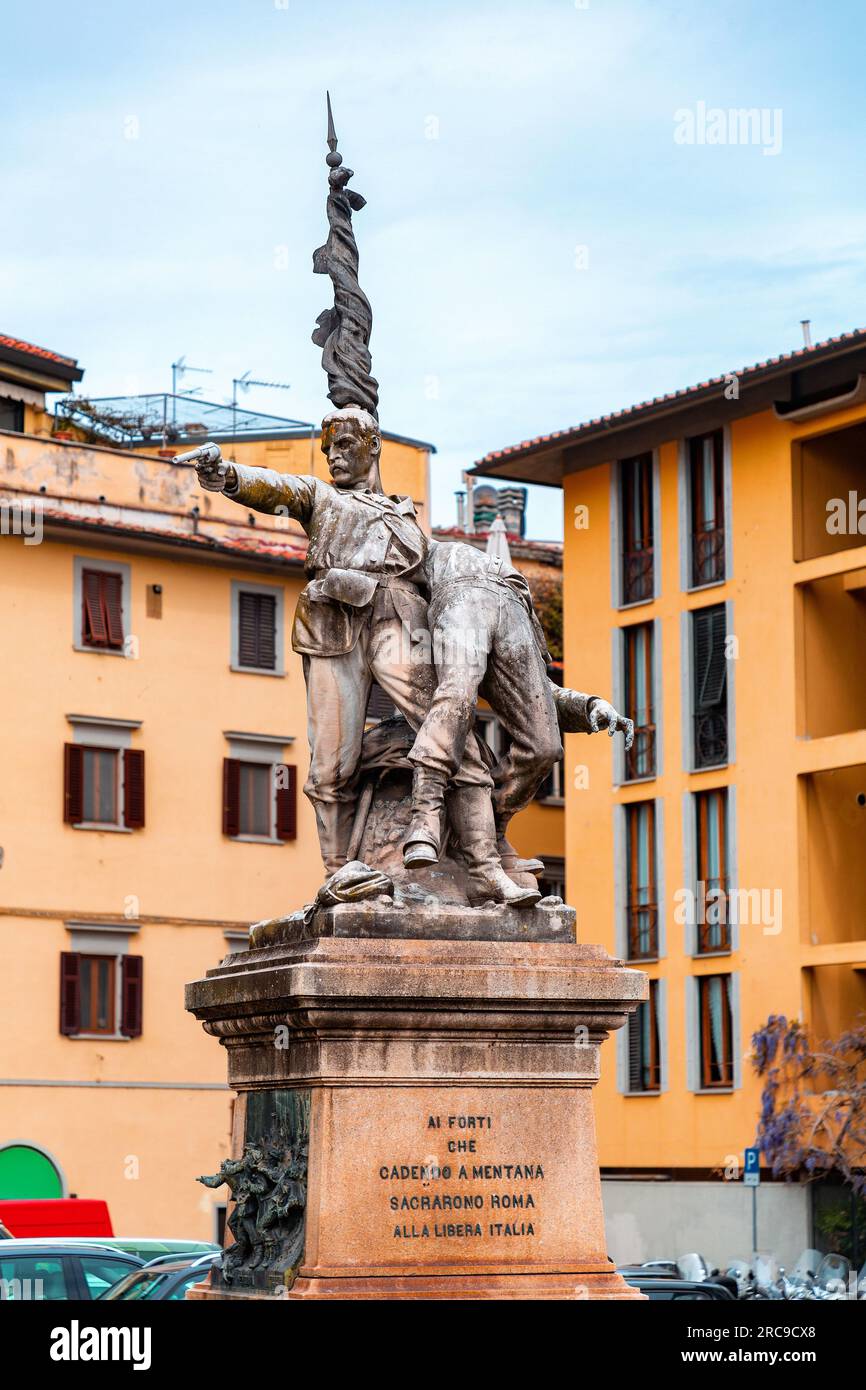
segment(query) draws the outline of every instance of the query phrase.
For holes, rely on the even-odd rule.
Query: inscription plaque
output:
[[[593,1142],[587,1143],[587,1125],[592,1126],[589,1092],[582,1088],[493,1086],[466,1088],[340,1088],[319,1092],[312,1130],[317,1137],[319,1189],[309,1204],[318,1217],[309,1223],[304,1267],[383,1269],[407,1266],[559,1267],[575,1261],[604,1262],[604,1239],[596,1214],[600,1206]]]

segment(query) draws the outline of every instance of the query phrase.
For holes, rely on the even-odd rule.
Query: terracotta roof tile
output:
[[[835,346],[866,340],[866,329],[857,329],[822,341],[807,347],[803,347],[688,387],[666,393],[585,421],[573,427],[560,430],[490,452],[476,463],[476,468],[503,458],[566,438],[577,440],[581,435],[605,425],[631,417],[637,417],[643,412],[669,401],[684,400],[701,392],[724,385],[733,375],[742,381],[753,375],[788,362],[795,362],[823,352]]]
[[[76,366],[76,359],[60,354],[48,349],[0,333],[0,348],[7,348],[68,366]]]
[[[284,543],[251,536],[247,537],[226,535],[219,537],[205,533],[152,527],[101,517],[93,513],[85,514],[71,509],[48,505],[43,508],[43,515],[46,519],[109,532],[146,537],[162,542],[179,544],[220,553],[230,552],[281,561],[291,565],[303,564],[308,549],[304,537],[300,538],[298,543]]]

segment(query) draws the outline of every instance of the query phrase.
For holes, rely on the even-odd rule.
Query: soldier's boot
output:
[[[403,860],[406,867],[436,863],[440,857],[442,841],[442,825],[447,774],[416,764],[413,771],[412,817],[403,847]]]
[[[522,858],[507,838],[506,831],[511,816],[496,815],[497,848],[502,868],[507,874],[526,873],[538,876],[544,872],[544,865],[542,860],[538,858]]]
[[[482,786],[462,786],[451,789],[448,796],[448,810],[457,843],[466,861],[469,872],[469,901],[474,905],[490,900],[520,907],[531,907],[541,899],[541,893],[534,887],[518,886],[503,869],[497,851],[496,832],[489,790]]]
[[[347,863],[347,853],[353,826],[356,805],[351,801],[329,801],[313,800],[317,823],[321,854],[327,877]]]

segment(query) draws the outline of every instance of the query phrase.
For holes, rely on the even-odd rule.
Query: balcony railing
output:
[[[630,905],[628,912],[628,959],[632,961],[655,959],[658,955],[658,912],[657,903]]]
[[[697,769],[722,765],[728,762],[728,736],[726,711],[721,707],[715,707],[694,715],[694,762]]]
[[[698,529],[692,536],[692,561],[693,569],[692,582],[695,587],[721,581],[725,576],[725,526],[717,526]]]
[[[728,883],[726,876],[703,880],[703,898],[699,909],[697,927],[697,954],[704,954],[731,951],[731,941],[729,914]]]
[[[623,551],[623,603],[628,604],[652,599],[654,591],[654,554],[652,546]]]
[[[653,723],[635,727],[633,745],[625,754],[625,778],[629,781],[656,776],[656,727]]]

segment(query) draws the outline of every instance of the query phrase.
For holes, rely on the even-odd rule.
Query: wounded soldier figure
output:
[[[552,768],[563,756],[561,732],[623,731],[627,750],[633,741],[633,722],[621,716],[605,699],[558,687],[548,677],[549,654],[526,580],[515,568],[462,542],[427,541],[425,571],[430,594],[428,618],[437,682],[429,709],[408,756],[413,764],[413,819],[403,848],[406,866],[434,862],[441,853],[442,813],[446,789],[459,767],[474,723],[478,695],[486,699],[508,737],[509,744],[494,773],[493,805],[498,854],[503,869],[512,872],[541,872],[540,860],[520,860],[506,838],[510,818],[530,803]]]

